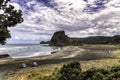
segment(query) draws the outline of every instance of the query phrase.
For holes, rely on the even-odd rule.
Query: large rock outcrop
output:
[[[66,35],[65,36],[65,32],[63,31],[58,31],[54,33],[50,41],[50,45],[53,46],[64,46],[75,45],[79,45],[81,44],[77,41],[70,38]]]

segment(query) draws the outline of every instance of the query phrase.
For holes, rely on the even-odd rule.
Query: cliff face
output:
[[[74,40],[70,38],[66,35],[65,36],[65,32],[63,31],[57,31],[59,32],[55,32],[53,35],[53,36],[50,41],[50,45],[53,46],[65,46],[74,45],[78,45],[79,43],[79,42]]]

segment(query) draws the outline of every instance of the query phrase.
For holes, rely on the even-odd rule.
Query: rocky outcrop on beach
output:
[[[41,41],[40,44],[49,44],[49,41]]]
[[[0,58],[10,58],[10,55],[8,54],[0,54]]]
[[[58,31],[54,33],[50,41],[50,45],[53,46],[64,46],[77,45],[81,45],[79,41],[74,40],[66,35],[64,31]]]

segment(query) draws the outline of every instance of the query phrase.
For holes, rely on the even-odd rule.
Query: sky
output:
[[[98,36],[107,36],[120,35],[120,0],[11,0],[10,3],[10,4],[14,5],[16,9],[20,9],[24,12],[23,13],[24,22],[15,26],[16,27],[9,28],[12,38],[6,41],[9,43],[20,43],[18,42],[24,43],[28,41],[32,43],[41,41],[45,40],[44,41],[50,40],[50,39],[55,31],[64,30],[68,36],[73,37],[79,37]]]

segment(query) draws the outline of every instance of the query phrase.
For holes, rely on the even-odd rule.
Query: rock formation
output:
[[[53,46],[65,46],[76,45],[80,45],[80,43],[78,41],[74,40],[66,35],[64,31],[58,31],[54,33],[50,41],[50,45]]]

